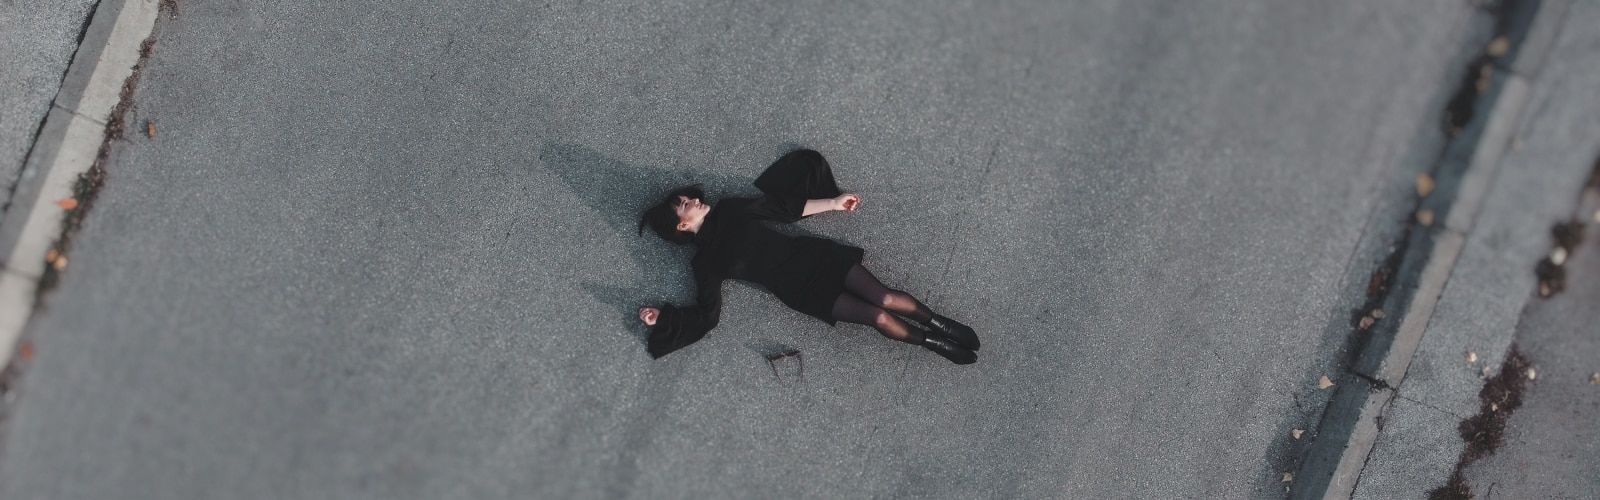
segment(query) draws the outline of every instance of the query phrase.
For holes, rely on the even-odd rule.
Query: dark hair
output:
[[[639,224],[639,232],[642,236],[643,229],[648,226],[663,239],[678,244],[688,244],[693,241],[694,233],[678,230],[677,227],[681,220],[674,209],[680,196],[692,199],[704,200],[704,194],[699,184],[679,188],[666,195],[663,200],[645,210]]]

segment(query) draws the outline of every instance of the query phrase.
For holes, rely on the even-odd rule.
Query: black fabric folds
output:
[[[753,183],[756,187],[769,196],[776,194],[786,194],[802,198],[802,204],[805,199],[819,199],[836,197],[842,194],[831,171],[831,167],[823,156],[814,150],[802,149],[786,154],[767,168]]]

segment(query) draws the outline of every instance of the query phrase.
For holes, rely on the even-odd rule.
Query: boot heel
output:
[[[976,362],[976,353],[946,338],[935,335],[927,335],[922,343],[923,347],[940,355],[958,365],[968,365]]]
[[[965,347],[975,351],[980,349],[980,340],[973,329],[961,323],[943,316],[935,314],[928,324],[932,331],[958,343]]]

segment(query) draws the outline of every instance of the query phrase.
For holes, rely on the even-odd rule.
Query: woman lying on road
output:
[[[651,328],[646,349],[656,359],[700,340],[720,319],[722,281],[729,278],[759,283],[790,307],[833,325],[840,321],[871,326],[890,339],[925,347],[957,364],[975,363],[980,340],[970,327],[936,314],[906,292],[889,289],[861,264],[863,250],[821,238],[787,236],[758,221],[767,220],[790,223],[815,214],[832,210],[852,211],[860,207],[860,196],[840,193],[826,160],[814,150],[800,150],[785,155],[767,169],[754,183],[766,195],[759,198],[729,198],[712,207],[704,202],[704,194],[697,186],[678,189],[643,214],[639,232],[648,226],[668,242],[694,245],[699,249],[692,261],[698,305],[682,307],[640,308],[639,318]],[[928,328],[913,326],[895,315],[903,316]]]

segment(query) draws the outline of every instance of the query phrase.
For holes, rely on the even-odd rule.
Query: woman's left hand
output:
[[[842,211],[853,211],[860,207],[861,198],[858,194],[846,193],[834,198],[834,209]]]

